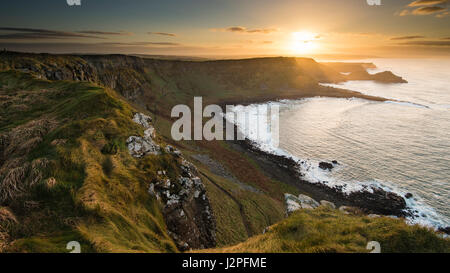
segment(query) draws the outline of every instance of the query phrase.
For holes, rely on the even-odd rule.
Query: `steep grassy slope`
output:
[[[4,251],[47,252],[65,252],[67,242],[74,240],[82,242],[82,251],[107,251],[169,252],[178,251],[167,233],[159,205],[147,192],[148,183],[158,168],[173,160],[167,156],[147,158],[150,168],[143,168],[140,163],[129,155],[125,145],[126,138],[131,134],[142,135],[142,129],[130,120],[134,110],[110,91],[91,84],[60,81],[52,82],[34,79],[29,75],[14,71],[0,72],[0,92],[2,106],[0,110],[0,167],[1,189],[0,226],[1,240]],[[106,147],[116,147],[112,149],[101,150]]]
[[[175,160],[168,155],[161,157],[150,157],[139,161],[129,156],[125,142],[129,135],[142,135],[142,129],[130,120],[134,109],[117,96],[115,92],[92,84],[79,82],[36,80],[31,75],[15,71],[0,72],[0,91],[2,106],[0,110],[0,179],[2,183],[0,189],[2,217],[6,218],[0,229],[2,242],[5,251],[64,252],[67,242],[74,240],[82,242],[82,251],[96,251],[109,252],[128,251],[163,252],[177,250],[168,234],[159,205],[147,192],[149,182],[157,175],[155,171],[168,168]],[[215,175],[208,167],[194,160],[199,167],[211,201],[214,215],[217,220],[217,243],[221,246],[238,243],[253,235],[261,233],[264,228],[281,220],[284,214],[282,195],[285,191],[282,186],[261,176],[257,168],[242,158],[239,168],[233,170],[244,183],[249,183],[257,188],[257,192],[245,188],[228,179]],[[204,145],[219,145],[214,149],[230,162],[234,162],[238,154],[230,152],[224,143],[204,143]],[[175,143],[189,156],[199,152],[195,143]],[[155,125],[165,134],[171,120],[158,118]],[[253,175],[240,176],[249,170]],[[291,188],[289,192],[297,192]]]
[[[368,242],[375,241],[380,243],[382,253],[396,252],[401,253],[450,253],[450,240],[439,237],[433,231],[417,226],[409,226],[402,220],[385,217],[379,218],[371,218],[359,215],[346,215],[339,211],[322,207],[314,210],[301,210],[295,213],[288,218],[273,226],[264,234],[253,237],[243,243],[231,247],[209,250],[215,252],[235,252],[240,253],[244,252],[271,253],[314,253],[355,252],[362,253],[372,251],[366,249]]]

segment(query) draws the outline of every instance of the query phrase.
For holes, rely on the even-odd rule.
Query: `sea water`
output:
[[[280,107],[279,126],[279,147],[272,146],[270,141],[260,142],[262,150],[292,157],[297,160],[304,177],[312,183],[325,183],[332,188],[337,185],[344,186],[345,192],[361,190],[363,185],[371,185],[395,192],[403,196],[407,193],[413,193],[413,198],[407,200],[408,207],[415,211],[416,217],[410,218],[408,222],[437,227],[450,225],[450,59],[373,59],[365,62],[372,62],[379,68],[369,70],[369,74],[388,70],[406,79],[409,83],[401,84],[383,84],[370,81],[351,81],[340,84],[322,84],[329,86],[354,90],[365,94],[387,98],[389,102],[377,102],[354,98],[346,99],[319,97],[300,100],[286,100],[275,102]],[[251,112],[250,119],[258,119],[258,105],[234,106],[234,112]],[[336,160],[340,163],[330,172],[318,168],[318,162]],[[236,125],[244,128],[244,123]]]

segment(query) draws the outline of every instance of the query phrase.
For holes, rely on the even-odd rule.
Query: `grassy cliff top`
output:
[[[423,227],[407,225],[404,220],[385,217],[374,218],[358,215],[347,215],[337,210],[320,207],[318,209],[297,211],[288,218],[273,226],[264,234],[253,237],[243,243],[228,247],[210,250],[206,252],[243,253],[314,253],[355,252],[360,253],[371,252],[366,247],[369,242],[375,241],[380,243],[382,253],[396,252],[401,253],[419,253],[450,252],[450,240],[442,238],[433,231]]]

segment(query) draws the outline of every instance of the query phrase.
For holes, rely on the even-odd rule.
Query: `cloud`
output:
[[[407,5],[405,9],[395,13],[399,16],[414,15],[434,15],[438,18],[442,18],[448,16],[449,12],[447,6],[450,0],[416,0]]]
[[[242,41],[243,43],[252,44],[261,44],[263,45],[272,44],[275,42],[267,40],[261,41],[249,40],[245,40],[247,41]]]
[[[417,15],[428,15],[438,13],[446,10],[445,8],[437,6],[432,6],[430,7],[422,7],[415,9],[412,13],[412,14]]]
[[[443,18],[450,15],[450,12],[448,11],[441,13],[436,15],[437,18]]]
[[[119,46],[161,46],[177,46],[182,45],[178,43],[166,42],[106,42],[104,43],[99,43],[104,45]]]
[[[175,37],[176,35],[176,34],[164,32],[148,32],[149,35],[157,35],[166,36]]]
[[[263,34],[267,34],[275,32],[279,31],[278,30],[274,28],[265,28],[253,29],[249,29],[245,27],[239,26],[231,26],[233,27],[229,27],[220,29],[211,29],[214,31],[221,31],[238,33],[247,34],[253,34],[258,33]]]
[[[397,45],[422,46],[431,46],[446,47],[450,47],[450,41],[409,41],[411,42],[400,43]]]
[[[392,40],[405,40],[420,39],[425,38],[425,36],[421,36],[415,35],[417,36],[406,36],[394,37],[390,39]]]
[[[151,54],[162,55],[197,54],[203,54],[206,52],[215,52],[213,48],[196,46],[180,45],[165,45],[165,43],[151,42],[112,43],[104,42],[33,42],[8,42],[0,41],[0,49],[6,48],[7,50],[24,52],[47,53],[70,54]]]
[[[417,0],[407,5],[410,7],[426,6],[430,5],[434,5],[443,4],[448,2],[448,0]]]
[[[0,27],[0,32],[14,32],[12,33],[6,33],[0,34],[0,39],[29,39],[33,40],[38,39],[56,39],[79,38],[102,39],[106,39],[104,37],[100,37],[95,35],[89,35],[86,33],[75,32],[59,31],[43,29],[26,28],[4,27]]]
[[[410,15],[411,13],[411,11],[406,9],[405,10],[401,10],[403,11],[397,13],[397,15],[402,16]]]
[[[96,35],[109,35],[126,36],[130,36],[134,34],[135,33],[121,31],[119,32],[107,32],[101,31],[89,30],[85,30],[83,31],[78,31],[77,33],[85,34]]]

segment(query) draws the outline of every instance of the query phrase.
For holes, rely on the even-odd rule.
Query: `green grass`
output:
[[[366,253],[371,251],[366,249],[368,242],[375,241],[380,243],[382,253],[390,253],[394,252],[403,253],[450,253],[450,240],[439,237],[434,231],[418,226],[409,226],[402,220],[385,217],[379,218],[371,218],[363,216],[346,215],[337,210],[321,207],[315,210],[301,210],[293,214],[288,218],[271,227],[267,233],[253,237],[243,243],[234,246],[216,249],[211,249],[201,252],[246,252],[269,253],[273,252],[280,253],[343,253],[351,252]]]
[[[130,120],[134,110],[112,91],[91,84],[60,81],[56,82],[37,80],[28,75],[14,71],[0,72],[1,94],[7,95],[10,105],[2,110],[2,115],[7,120],[1,120],[0,133],[7,132],[18,126],[27,126],[29,122],[37,118],[45,117],[57,121],[57,127],[44,136],[41,142],[28,153],[26,159],[30,161],[46,158],[51,164],[44,172],[44,177],[16,200],[9,201],[8,206],[18,220],[17,224],[8,230],[11,241],[5,251],[24,252],[68,252],[65,248],[68,240],[78,240],[88,252],[177,252],[175,245],[168,235],[158,202],[147,193],[148,186],[157,171],[169,167],[171,161],[166,155],[157,160],[145,159],[151,163],[142,168],[142,164],[130,156],[125,146],[125,141],[129,136],[142,134],[143,129]],[[13,111],[15,103],[31,95],[40,105],[31,103],[24,111]],[[46,180],[51,177],[56,180],[56,185],[48,186]],[[52,145],[53,140],[66,140],[60,145]],[[37,206],[32,208],[26,206],[30,201]]]

